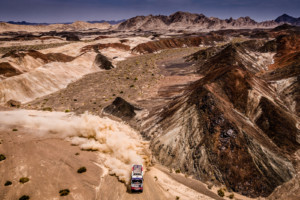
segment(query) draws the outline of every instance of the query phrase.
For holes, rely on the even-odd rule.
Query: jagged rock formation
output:
[[[296,174],[291,155],[300,148],[299,132],[297,119],[285,104],[271,85],[258,75],[268,70],[267,66],[272,63],[272,54],[266,52],[269,48],[274,51],[273,46],[262,41],[251,40],[240,44],[231,44],[200,51],[188,59],[197,60],[198,72],[205,77],[189,86],[184,94],[170,102],[167,106],[153,111],[142,125],[144,137],[150,139],[150,145],[155,157],[164,165],[180,169],[184,172],[193,175],[197,178],[206,181],[221,182],[234,191],[251,197],[268,196],[278,186],[291,179]]]
[[[209,18],[202,14],[193,14],[186,12],[177,12],[169,16],[160,15],[156,16],[151,15],[147,16],[140,16],[134,17],[123,22],[118,26],[118,30],[161,30],[165,29],[184,30],[202,30],[225,29],[253,28],[271,28],[279,25],[279,23],[272,21],[267,21],[259,23],[253,20],[249,17],[241,17],[237,19],[232,19],[232,18],[224,20],[212,17]]]

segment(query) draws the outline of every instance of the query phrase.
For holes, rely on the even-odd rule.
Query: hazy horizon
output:
[[[83,21],[118,20],[127,19],[139,15],[169,15],[178,11],[202,14],[208,17],[217,17],[223,19],[243,17],[248,16],[257,21],[273,20],[285,13],[294,17],[299,17],[300,9],[300,1],[294,0],[246,0],[242,1],[236,0],[164,0],[100,0],[49,0],[28,0],[25,2],[21,0],[12,0],[1,3],[0,11],[2,14],[0,21],[25,21],[35,23],[64,23],[78,21]]]

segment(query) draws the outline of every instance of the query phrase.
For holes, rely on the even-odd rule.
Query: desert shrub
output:
[[[68,109],[65,110],[66,113],[71,111]]]
[[[59,191],[60,196],[67,196],[70,192],[70,190],[68,189],[64,189]]]
[[[77,173],[83,173],[87,171],[86,168],[87,167],[80,167],[77,171]]]
[[[29,196],[25,195],[23,195],[23,196],[18,199],[21,200],[29,200],[31,198]]]
[[[19,130],[15,128],[13,129],[11,130],[13,131],[17,131]]]
[[[131,88],[135,86],[134,85],[130,85]]]
[[[1,154],[0,155],[0,161],[2,161],[6,159],[5,155]]]
[[[23,184],[29,181],[29,178],[25,177],[21,177],[23,178],[20,178],[19,182]]]
[[[76,156],[80,154],[78,152],[74,154],[76,155]]]
[[[220,197],[224,197],[224,191],[221,189],[220,188],[217,192]]]
[[[10,181],[6,181],[4,185],[5,186],[13,185],[12,184],[12,182]]]
[[[43,107],[43,111],[48,111],[52,112],[52,108],[50,107],[45,107],[44,109]]]
[[[175,171],[176,173],[180,173],[181,172],[180,169],[176,169]]]
[[[176,196],[176,200],[179,200],[181,198],[178,196]]]
[[[230,194],[228,197],[231,199],[235,198],[234,197],[234,194]]]
[[[159,180],[158,179],[157,176],[154,176],[155,181]]]

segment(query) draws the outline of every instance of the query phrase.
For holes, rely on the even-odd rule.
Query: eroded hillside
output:
[[[44,31],[40,33],[2,33],[0,40],[0,91],[1,117],[0,154],[6,155],[5,160],[1,160],[0,168],[3,172],[17,165],[23,166],[17,177],[14,170],[6,173],[5,178],[13,183],[0,194],[5,198],[17,198],[25,192],[36,198],[55,198],[59,196],[58,191],[64,187],[70,189],[69,198],[124,199],[198,199],[222,199],[219,191],[225,192],[225,198],[243,199],[261,197],[288,199],[298,199],[297,178],[300,172],[299,155],[300,140],[299,127],[299,28],[287,25],[283,25],[272,29],[217,30],[209,33],[185,32],[179,31],[174,34],[160,34],[150,31],[95,30],[71,31],[67,26],[61,27],[64,31]],[[135,162],[145,162],[147,169],[145,180],[145,193],[132,195],[127,189],[131,165]],[[51,179],[59,168],[55,166],[40,179],[44,166],[51,168],[53,161],[62,168],[57,178]],[[219,23],[229,24],[238,23],[258,26],[248,18]],[[190,15],[185,17],[191,24],[205,20],[203,16]],[[135,22],[146,19],[139,17],[128,21],[121,26],[135,26]],[[180,25],[182,12],[172,16],[172,23]],[[23,186],[18,183],[21,174],[31,180]],[[78,175],[75,170],[84,164],[88,172]],[[38,187],[39,183],[51,184],[49,191],[44,193],[45,187]],[[43,166],[30,168],[38,163],[43,158]],[[15,146],[22,147],[25,151],[12,150]],[[88,24],[77,24],[81,28],[89,28]],[[141,26],[151,27],[153,22]],[[163,18],[165,24],[171,19]],[[158,23],[162,20],[154,17]]]

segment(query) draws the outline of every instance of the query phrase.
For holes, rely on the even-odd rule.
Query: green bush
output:
[[[64,189],[59,191],[60,196],[66,196],[70,193],[69,189]]]
[[[176,169],[175,171],[176,173],[180,173],[181,172],[180,169]]]
[[[29,178],[25,177],[21,177],[23,178],[20,178],[19,182],[23,184],[29,181]]]
[[[87,167],[80,167],[77,171],[77,173],[83,173],[87,171],[86,168]]]
[[[7,158],[2,154],[0,154],[0,161],[5,160]]]
[[[10,181],[6,181],[4,185],[5,186],[13,185],[12,184],[12,182]]]
[[[71,111],[68,109],[65,110],[66,113]]]
[[[217,191],[219,196],[221,197],[225,197],[223,196],[225,195],[223,190],[221,189],[220,189]]]

